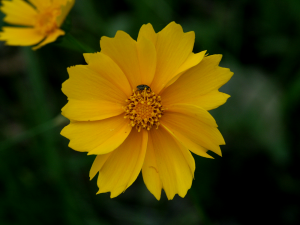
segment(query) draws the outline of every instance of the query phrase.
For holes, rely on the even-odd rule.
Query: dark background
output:
[[[224,54],[220,66],[231,68],[234,73],[232,79],[219,90],[232,95],[226,104],[212,111],[226,142],[222,147],[223,157],[215,156],[214,160],[194,156],[196,161],[195,181],[184,200],[177,196],[169,202],[163,192],[161,201],[157,201],[146,188],[141,177],[124,193],[111,200],[108,193],[96,195],[97,190],[96,179],[89,181],[88,173],[94,157],[68,149],[68,140],[58,133],[68,123],[58,116],[67,99],[61,91],[61,84],[69,77],[65,68],[78,64],[85,64],[81,52],[64,49],[54,44],[48,45],[34,52],[29,48],[5,46],[2,41],[0,45],[0,224],[31,224],[117,225],[121,224],[138,225],[169,225],[202,224],[207,225],[280,224],[289,225],[300,224],[299,136],[300,76],[300,0],[232,0],[228,1],[194,0],[107,0],[97,1],[77,0],[68,20],[72,21],[71,34],[79,40],[99,52],[99,39],[102,35],[113,37],[117,30],[123,30],[128,33],[135,39],[142,24],[151,22],[157,33],[170,22],[175,21],[183,26],[184,31],[195,31],[196,37],[194,52],[205,50],[210,54]],[[0,27],[4,15],[0,14]]]

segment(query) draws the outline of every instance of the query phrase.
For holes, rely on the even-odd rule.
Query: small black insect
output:
[[[138,90],[143,91],[144,89],[148,90],[146,89],[150,89],[150,91],[152,91],[150,87],[146,85],[142,84],[140,85],[138,85],[137,88]]]

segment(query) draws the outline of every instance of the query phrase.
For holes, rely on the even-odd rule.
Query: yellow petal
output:
[[[126,139],[130,132],[132,128],[127,122],[125,126],[124,126],[111,137],[99,146],[94,149],[88,153],[88,155],[92,155],[92,154],[96,155],[101,154],[105,154],[114,150],[123,143],[124,140]]]
[[[153,139],[149,138],[148,143],[147,150],[144,162],[142,169],[142,173],[144,182],[149,191],[154,195],[157,200],[160,200],[161,194],[162,184],[158,170],[157,161],[154,150],[152,140]]]
[[[208,154],[207,153],[208,150],[192,141],[190,138],[181,133],[175,132],[175,133],[163,124],[160,125],[165,128],[175,139],[188,149],[194,153],[202,157],[209,158],[213,159],[213,157]]]
[[[69,99],[68,103],[62,108],[62,113],[66,118],[71,119],[78,121],[91,121],[100,120],[108,118],[119,115],[124,112],[122,105],[117,103],[98,100],[83,100]]]
[[[203,59],[206,52],[207,51],[203,51],[201,52],[196,54],[192,53],[190,55],[187,59],[181,66],[176,73],[177,75],[175,76],[166,84],[161,93],[169,86],[175,82],[185,71],[198,64]]]
[[[203,59],[205,55],[206,51],[202,51],[202,52],[196,54],[192,52],[188,57],[184,63],[179,67],[176,73],[177,74],[181,73],[200,63]]]
[[[153,43],[154,47],[156,45],[157,35],[154,30],[151,24],[149,22],[148,24],[144,24],[141,28],[138,35],[137,41],[139,42],[141,38],[145,38],[149,40]]]
[[[149,40],[143,37],[137,40],[137,47],[139,59],[141,75],[141,84],[145,84],[150,86],[154,77],[155,72],[156,68],[156,52],[154,44]]]
[[[29,46],[34,45],[40,42],[44,37],[44,36],[35,29],[33,28],[26,28],[22,27],[18,28],[12,27],[3,27],[3,32],[0,32],[0,41],[6,41],[6,45],[10,45]]]
[[[221,151],[219,145],[225,144],[224,140],[221,134],[217,128],[214,119],[202,108],[190,105],[189,106],[183,105],[177,105],[175,111],[165,111],[165,115],[161,119],[161,124],[166,127],[177,137],[179,141],[183,143],[189,150],[201,155],[201,151],[193,148],[197,145],[204,148],[212,151],[217,154],[221,155]],[[189,145],[194,142],[194,147]],[[185,141],[189,140],[190,142]]]
[[[129,134],[131,130],[131,126],[128,126],[128,120],[124,119],[122,115],[98,121],[86,122],[81,122],[73,121],[61,131],[61,135],[69,139],[70,140],[69,147],[75,150],[85,152],[90,152],[97,148],[99,154],[105,154],[117,148],[126,138]],[[112,139],[114,139],[114,143],[109,142]],[[109,147],[108,142],[112,144]]]
[[[60,36],[65,34],[65,32],[63,30],[57,29],[56,30],[48,35],[41,43],[31,49],[35,50],[38,49],[49,43],[51,43],[55,41],[56,41],[56,39]]]
[[[216,108],[225,103],[230,96],[230,95],[217,91],[219,90],[215,90],[213,91],[208,93],[204,95],[201,95],[197,97],[191,99],[190,100],[185,102],[188,103],[199,105],[206,110],[211,110]]]
[[[71,0],[51,0],[54,5],[64,5],[69,1]]]
[[[164,91],[161,96],[164,104],[169,105],[176,103],[190,103],[195,105],[199,105],[199,98],[204,95],[217,90],[223,85],[232,77],[233,73],[229,69],[220,67],[218,65],[221,59],[222,55],[213,55],[204,58],[199,64],[193,67],[181,75],[176,82],[175,82],[167,88]],[[217,102],[224,101],[224,96],[220,95],[221,99]]]
[[[195,163],[190,151],[177,141],[163,128],[158,129],[152,129],[150,132],[149,138],[152,142],[156,160],[157,160],[157,167],[158,173],[161,179],[163,187],[169,200],[173,199],[174,195],[178,193],[179,196],[184,197],[191,186],[194,175],[195,167]]]
[[[184,33],[180,25],[173,22],[168,25],[161,31],[157,35],[156,48],[157,54],[157,58],[156,73],[152,83],[151,87],[155,93],[159,93],[171,79],[177,75],[178,71],[181,66],[187,59],[190,55],[193,49],[195,36],[194,32]]]
[[[113,151],[100,169],[97,182],[99,189],[98,193],[111,192],[111,199],[117,196],[126,190],[136,179],[141,170],[144,160],[147,146],[148,138],[148,132],[144,130],[138,133],[134,128],[127,139],[114,151]],[[102,165],[98,165],[98,169],[99,167]]]
[[[68,96],[69,99],[74,99],[86,101],[94,101],[98,100],[102,102],[110,102],[123,105],[127,97],[125,93],[112,83],[106,79],[96,72],[92,70],[86,65],[79,65],[72,67],[68,68],[68,72],[70,77],[68,80],[63,83],[62,88],[63,93]]]
[[[128,34],[122,31],[118,31],[114,38],[102,37],[100,41],[101,52],[105,54],[115,61],[119,67],[120,67],[127,77],[131,86],[131,89],[136,89],[136,86],[142,84],[142,80],[140,72],[139,60],[138,56],[137,45],[136,41],[131,38]]]
[[[210,126],[217,127],[216,121],[215,120],[208,111],[198,106],[189,104],[182,104],[178,103],[178,104],[169,105],[165,106],[168,108],[167,112],[171,112],[183,114],[189,117],[195,118],[203,123],[204,123]]]
[[[188,117],[194,118],[209,126],[216,127],[217,127],[216,121],[215,120],[207,111],[200,107],[192,105],[186,104],[176,104],[168,106],[167,105],[168,110],[166,111],[171,112],[180,113],[185,115]],[[191,151],[194,153],[203,157],[210,158],[214,158],[207,154],[207,149],[206,149],[197,143],[190,139],[190,137],[182,133],[176,132],[176,134],[174,133],[162,122],[162,126],[171,133],[174,137]]]
[[[128,97],[132,94],[132,90],[128,80],[127,78],[123,72],[119,67],[111,58],[104,54],[100,52],[96,53],[92,53],[84,54],[84,56],[88,64],[88,68],[89,68],[97,72],[99,75],[108,80],[112,83],[115,84],[116,88],[117,88],[123,91]]]
[[[1,1],[2,5],[0,9],[6,16],[4,19],[4,21],[10,24],[18,25],[33,26],[35,22],[35,18],[37,14],[37,12],[33,7],[23,0],[14,0],[10,1],[6,0],[2,0],[4,1]]]
[[[36,8],[39,12],[40,11],[46,8],[47,7],[49,7],[52,3],[52,1],[50,0],[29,0],[29,2],[33,4]]]
[[[89,174],[90,178],[91,181],[94,177],[100,170],[103,166],[104,164],[112,153],[111,151],[110,153],[101,155],[97,155],[93,163]]]
[[[57,22],[59,28],[63,23],[65,19],[74,5],[75,1],[76,0],[64,0],[63,2],[60,0],[54,0],[54,2],[56,1],[62,5],[61,8],[61,14],[58,16],[56,22],[57,20]]]
[[[87,64],[89,64],[90,61],[93,57],[94,56],[98,57],[95,55],[99,53],[100,52],[95,52],[97,53],[83,53],[84,58]]]

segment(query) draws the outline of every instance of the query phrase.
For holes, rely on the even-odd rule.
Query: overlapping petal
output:
[[[154,172],[158,173],[163,187],[169,200],[173,199],[176,193],[177,194],[182,197],[184,197],[191,186],[194,175],[195,165],[194,159],[188,149],[179,142],[174,139],[165,129],[162,128],[158,129],[152,129],[149,133],[149,141],[153,147],[152,151],[154,152],[155,157],[156,161],[156,165],[152,162],[155,160],[148,160],[146,165],[143,168],[143,177],[146,184],[150,192],[154,194],[157,199],[159,199],[159,195],[158,193],[160,186],[157,176],[153,176]]]
[[[165,86],[162,91],[163,92],[167,87],[171,85],[187,70],[196,65],[200,63],[202,59],[203,59],[206,52],[207,51],[203,51],[197,54],[191,53],[187,59],[180,67],[176,73],[177,75],[172,78]]]
[[[156,34],[151,24],[147,24],[142,26],[139,33],[138,37],[138,41],[145,38],[151,41],[155,47],[157,56],[157,60],[156,71],[151,88],[157,93],[158,93],[176,81],[180,76],[183,72],[196,65],[204,58],[205,51],[195,54],[192,51],[194,43],[194,32],[184,33],[180,25],[173,22],[166,26],[163,30]]]
[[[178,80],[168,87],[162,94],[163,104],[167,105],[171,105],[177,103],[188,103],[202,106],[200,101],[210,101],[205,99],[204,95],[214,92],[213,97],[218,97],[214,91],[218,90],[221,86],[225,84],[231,78],[233,74],[229,69],[220,67],[218,66],[220,61],[222,57],[221,55],[210,55],[212,56],[205,57],[199,64],[185,72],[185,73],[178,78]],[[226,96],[220,94],[220,99],[216,105],[226,100]],[[208,98],[211,96],[207,96]]]
[[[62,114],[66,117],[74,120],[81,121],[92,121],[104,119],[119,115],[124,112],[120,104],[116,104],[112,102],[97,100],[84,100],[70,99],[68,103],[62,108]]]
[[[129,126],[127,121],[125,121],[122,115],[98,121],[88,122],[83,122],[73,121],[61,131],[61,134],[70,140],[69,146],[75,150],[85,152],[89,152],[89,154],[105,154],[110,152],[114,150],[123,143],[128,136],[132,128]]]
[[[11,27],[4,27],[2,28],[3,32],[0,32],[0,41],[6,41],[7,46],[8,45],[18,45],[23,46],[34,45],[40,42],[44,37],[41,33],[39,33],[35,28],[19,27],[21,28]]]
[[[135,87],[142,84],[142,77],[140,71],[139,58],[136,41],[131,38],[128,34],[122,31],[118,31],[114,38],[102,37],[100,41],[101,52],[105,54],[111,58],[122,70],[128,79],[132,90],[137,88]]]
[[[142,170],[143,179],[145,184],[150,192],[154,195],[157,200],[160,200],[161,196],[162,184],[160,177],[160,175],[158,169],[157,159],[153,145],[153,142],[151,136],[148,141],[147,149],[145,158]]]
[[[130,96],[132,92],[132,90],[127,78],[123,72],[115,62],[109,57],[101,52],[97,52],[99,53],[88,53],[84,54],[85,59],[88,64],[88,66],[87,67],[98,73],[100,77],[101,76],[108,80],[115,85],[115,88],[118,89],[122,90],[126,95],[126,96]]]
[[[190,32],[184,33],[181,26],[173,22],[168,25],[161,31],[157,33],[156,47],[157,55],[156,73],[151,86],[155,93],[160,93],[160,92],[168,82],[180,72],[179,69],[186,60],[191,53],[194,45],[195,36],[194,32]]]
[[[33,6],[34,5],[38,11],[40,11],[49,6],[52,2],[51,0],[29,0],[30,4],[31,2]]]
[[[2,5],[0,9],[6,16],[5,15],[4,21],[11,24],[18,25],[33,26],[35,21],[35,18],[37,14],[36,10],[26,2],[22,0],[11,0],[13,1],[7,0],[2,0]]]
[[[38,49],[52,42],[56,41],[56,39],[60,36],[65,34],[65,32],[64,31],[60,29],[56,29],[56,30],[53,31],[55,32],[50,33],[41,43],[31,49],[35,50]]]
[[[106,79],[105,76],[102,76],[87,66],[81,65],[77,66],[68,68],[68,70],[70,77],[67,81],[63,83],[62,90],[68,97],[69,101],[63,109],[63,115],[70,119],[82,121],[94,120],[98,120],[106,118],[117,115],[125,111],[122,108],[127,98],[126,94],[116,86],[111,81]]]
[[[144,130],[141,132],[137,132],[136,130],[132,130],[132,131],[126,140],[116,149],[112,152],[108,154],[104,155],[98,155],[95,160],[91,169],[90,174],[91,179],[99,171],[98,179],[97,183],[99,188],[98,194],[99,193],[111,192],[111,198],[116,197],[127,189],[136,179],[141,170],[144,160],[146,152],[148,139],[148,132]]]
[[[156,46],[157,35],[154,30],[152,25],[149,22],[148,24],[144,24],[141,28],[139,32],[137,40],[138,42],[143,38],[145,38],[149,40],[153,43],[154,46]]]
[[[154,45],[149,39],[142,37],[137,42],[137,48],[139,60],[141,77],[141,83],[139,84],[145,84],[150,86],[152,82],[155,75],[156,69],[156,50]]]
[[[219,145],[225,144],[224,140],[221,134],[217,128],[215,121],[211,115],[207,111],[202,108],[193,105],[177,104],[178,105],[169,106],[171,110],[167,110],[161,120],[162,125],[168,129],[181,143],[191,151],[201,156],[209,157],[205,151],[210,150],[217,154],[221,155],[221,151]]]
[[[68,2],[72,1],[74,0],[51,0],[54,5],[64,5]],[[46,0],[48,1],[50,0]]]
[[[198,96],[196,97],[189,100],[191,101],[186,101],[200,106],[204,109],[207,110],[211,110],[216,108],[225,103],[230,96],[230,95],[217,91],[219,90],[215,90],[203,95]]]

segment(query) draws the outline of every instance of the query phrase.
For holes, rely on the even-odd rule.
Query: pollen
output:
[[[125,113],[124,119],[129,119],[129,123],[132,127],[136,127],[139,133],[142,129],[149,130],[154,126],[157,130],[160,124],[159,119],[163,116],[165,108],[164,109],[161,103],[161,97],[152,92],[150,88],[142,90],[133,90],[132,95],[125,101],[128,103],[126,107],[124,107]]]

